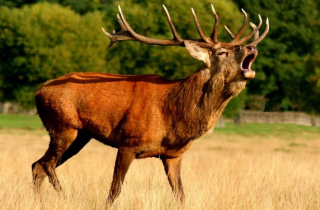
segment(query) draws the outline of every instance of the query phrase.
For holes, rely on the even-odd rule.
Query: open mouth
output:
[[[241,71],[242,69],[245,78],[250,79],[254,78],[255,74],[255,70],[254,72],[251,68],[251,64],[252,65],[257,55],[258,54],[250,54],[246,56],[242,62],[241,67]]]

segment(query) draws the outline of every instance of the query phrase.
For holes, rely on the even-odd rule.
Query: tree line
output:
[[[315,36],[320,33],[320,18],[319,7],[320,3],[315,0],[308,0],[304,1],[292,0],[285,3],[275,0],[266,2],[261,0],[218,1],[206,0],[199,2],[195,2],[191,0],[177,1],[166,0],[162,1],[132,0],[115,1],[97,0],[14,0],[10,1],[0,0],[0,100],[16,102],[27,108],[34,107],[34,93],[41,83],[67,73],[79,71],[84,72],[103,72],[125,74],[158,74],[171,79],[185,78],[199,68],[203,64],[192,59],[184,48],[174,47],[149,46],[136,42],[116,43],[112,48],[108,48],[109,40],[101,31],[102,26],[109,31],[120,30],[116,19],[117,9],[117,4],[120,4],[127,19],[135,30],[141,34],[151,37],[160,38],[173,38],[161,5],[166,5],[181,37],[189,39],[198,39],[199,35],[194,24],[190,8],[194,8],[198,16],[200,24],[207,35],[211,33],[214,22],[210,4],[213,3],[220,18],[219,39],[224,42],[231,41],[222,25],[226,25],[235,33],[242,24],[243,16],[239,9],[243,7],[249,15],[249,20],[257,24],[259,20],[257,14],[261,14],[264,19],[268,16],[270,20],[270,32],[264,41],[258,45],[259,55],[252,68],[256,70],[256,78],[248,82],[247,89],[234,99],[228,106],[224,114],[229,117],[235,116],[240,109],[263,110],[267,111],[296,110],[312,113],[319,113],[320,91],[320,37]],[[251,33],[248,26],[245,33]]]

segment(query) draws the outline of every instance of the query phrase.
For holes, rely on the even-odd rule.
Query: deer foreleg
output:
[[[184,203],[184,196],[183,187],[181,179],[181,164],[182,156],[180,156],[176,158],[162,158],[162,160],[168,179],[176,199],[177,199],[183,203]]]
[[[109,193],[107,204],[108,205],[112,204],[114,200],[118,197],[121,191],[122,184],[124,180],[126,174],[128,170],[130,165],[135,158],[135,154],[131,148],[123,147],[125,148],[119,148],[116,159],[113,177],[113,179]]]

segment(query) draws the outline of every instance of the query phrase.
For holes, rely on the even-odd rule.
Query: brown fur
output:
[[[77,153],[93,138],[105,144],[118,149],[113,179],[108,199],[110,205],[120,193],[123,180],[131,162],[136,158],[157,157],[162,160],[171,186],[176,197],[183,201],[184,197],[180,173],[182,155],[191,145],[193,140],[203,135],[215,125],[227,103],[245,87],[246,81],[241,70],[241,61],[251,52],[244,45],[236,48],[222,48],[212,51],[202,51],[206,54],[205,66],[187,78],[180,80],[169,80],[159,76],[151,75],[131,76],[97,73],[73,73],[45,83],[36,93],[35,98],[39,115],[51,138],[49,147],[45,155],[32,165],[35,186],[39,188],[46,175],[56,190],[61,191],[61,187],[55,172],[55,168]],[[198,59],[199,55],[191,55]]]

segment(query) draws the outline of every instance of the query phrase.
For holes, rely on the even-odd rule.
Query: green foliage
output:
[[[311,56],[307,59],[305,76],[303,77],[302,82],[304,86],[304,92],[309,94],[304,98],[306,99],[310,99],[308,100],[303,101],[302,106],[303,104],[304,109],[312,113],[320,113],[320,105],[319,107],[320,101],[320,50],[317,50],[312,58]]]
[[[82,17],[70,10],[54,4],[40,3],[29,7],[24,7],[21,9],[9,9],[5,7],[0,7],[0,51],[6,53],[1,53],[0,60],[0,74],[3,80],[2,86],[3,100],[10,100],[19,102],[25,107],[29,107],[33,105],[33,98],[34,92],[39,85],[47,80],[52,79],[67,73],[77,71],[90,71],[99,72],[106,71],[106,39],[101,34],[99,26],[103,25],[102,19],[99,13],[89,13]]]
[[[37,2],[37,0],[0,0],[0,6],[13,7],[19,8],[27,4],[32,4]]]
[[[90,12],[97,11],[104,11],[108,10],[109,6],[112,5],[115,0],[8,0],[0,0],[0,6],[4,6],[12,8],[20,8],[26,5],[30,5],[42,2],[45,2],[59,4],[62,6],[71,8],[73,11],[79,14],[83,15]]]

